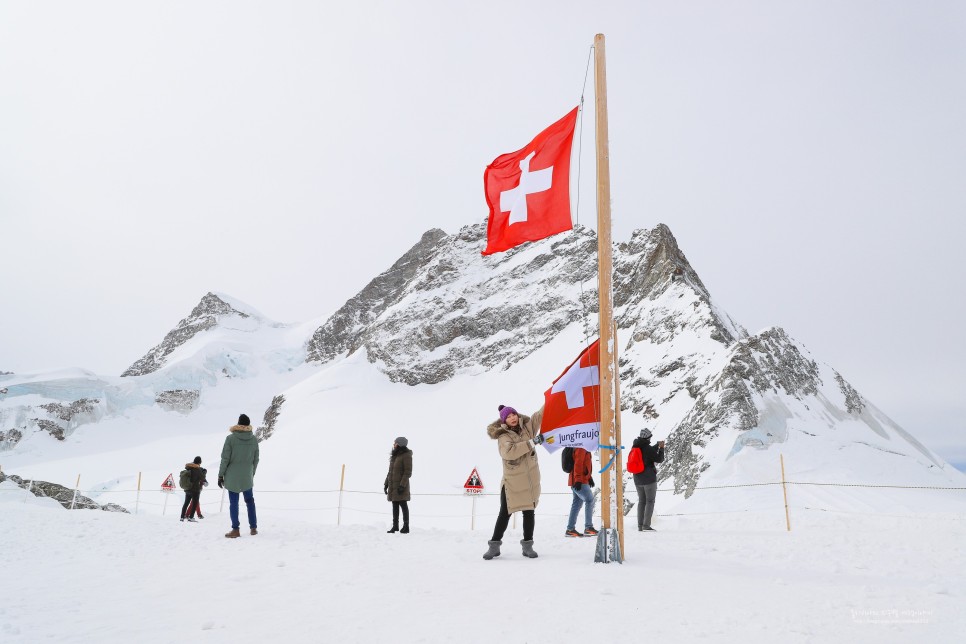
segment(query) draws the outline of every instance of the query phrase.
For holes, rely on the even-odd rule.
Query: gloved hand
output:
[[[543,435],[538,433],[532,440],[535,446],[536,445],[542,444],[544,441],[544,437]]]
[[[219,476],[217,482],[218,487],[220,488],[224,488],[224,478],[223,476]]]
[[[590,477],[589,480],[589,485],[591,488],[595,487],[595,483],[592,477]]]
[[[574,483],[573,488],[574,490],[578,490],[579,491],[582,487],[583,484],[580,482],[578,481]]]
[[[405,489],[406,488],[402,485],[399,485],[397,488],[397,493],[401,494],[404,493]]]
[[[384,494],[388,494],[388,484],[387,484],[385,485],[384,486]]]

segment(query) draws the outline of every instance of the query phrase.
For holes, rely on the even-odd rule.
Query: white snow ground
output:
[[[786,533],[783,510],[659,517],[655,533],[627,532],[625,564],[593,564],[593,539],[563,539],[564,518],[540,509],[534,544],[541,557],[531,561],[520,556],[520,528],[506,534],[503,557],[487,562],[482,559],[494,512],[477,522],[476,530],[425,528],[421,498],[412,501],[413,534],[385,534],[388,506],[376,525],[319,525],[271,509],[270,495],[259,495],[261,534],[225,540],[228,519],[217,512],[217,495],[205,491],[206,519],[195,524],[178,522],[175,513],[128,515],[95,511],[65,511],[51,501],[29,497],[9,482],[0,485],[0,541],[3,545],[4,598],[0,603],[0,640],[6,644],[46,642],[373,642],[549,643],[589,641],[736,642],[958,642],[966,628],[965,515],[936,513],[913,516],[865,515],[793,510],[793,531]]]

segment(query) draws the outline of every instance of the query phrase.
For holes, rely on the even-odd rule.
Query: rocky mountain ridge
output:
[[[411,249],[318,327],[278,325],[228,296],[210,293],[156,346],[124,372],[122,385],[82,377],[39,384],[5,374],[0,384],[10,381],[10,393],[0,399],[0,449],[14,450],[31,428],[64,441],[75,428],[143,404],[189,417],[204,406],[205,392],[231,381],[257,380],[269,371],[274,377],[258,381],[266,410],[257,434],[262,441],[284,432],[299,410],[311,409],[311,388],[290,389],[312,375],[360,355],[391,381],[414,387],[434,385],[456,378],[498,374],[527,361],[558,338],[589,339],[597,336],[596,236],[584,228],[483,258],[485,227],[477,223],[452,234],[430,229]],[[614,304],[625,442],[643,425],[667,437],[668,457],[659,474],[679,492],[690,496],[704,476],[739,454],[804,437],[819,439],[814,447],[845,456],[856,446],[903,456],[902,466],[942,469],[942,462],[867,402],[837,371],[819,362],[778,326],[751,335],[719,308],[666,225],[658,225],[614,246]],[[548,379],[575,356],[567,354],[545,369]],[[540,392],[546,382],[532,384]]]

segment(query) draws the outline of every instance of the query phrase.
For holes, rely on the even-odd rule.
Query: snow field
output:
[[[420,503],[412,502],[413,534],[385,534],[391,507],[385,502],[380,525],[316,525],[263,509],[259,536],[244,536],[227,541],[228,518],[209,509],[205,520],[192,524],[168,517],[63,510],[48,501],[23,503],[21,495],[0,494],[0,526],[7,593],[0,609],[0,639],[6,643],[61,642],[262,642],[269,638],[297,642],[556,642],[592,639],[733,642],[868,642],[957,641],[966,624],[963,540],[966,535],[966,514],[884,517],[802,512],[789,534],[771,513],[740,513],[661,518],[654,533],[627,532],[625,564],[593,564],[593,539],[563,539],[563,520],[537,512],[534,561],[520,556],[520,527],[504,536],[503,556],[487,563],[481,559],[495,514],[483,517],[476,530],[422,528]]]

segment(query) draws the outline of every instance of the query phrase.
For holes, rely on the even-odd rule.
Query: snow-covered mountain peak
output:
[[[267,318],[251,306],[224,294],[209,292],[200,301],[186,318],[182,319],[174,329],[168,332],[160,344],[156,346],[122,373],[122,377],[144,375],[155,372],[166,364],[170,355],[198,334],[218,327],[231,330],[253,331],[262,326],[279,327],[283,326]]]
[[[597,294],[596,290],[597,242],[594,231],[578,226],[571,232],[514,248],[505,253],[484,257],[479,253],[485,245],[485,224],[466,226],[453,236],[437,230],[430,231],[400,260],[349,301],[313,334],[307,351],[309,361],[327,362],[365,348],[368,360],[378,363],[391,380],[413,385],[438,383],[456,374],[505,369],[526,358],[570,326],[589,336],[596,334]],[[665,225],[635,232],[630,241],[614,246],[614,299],[619,326],[632,329],[635,337],[654,336],[691,326],[724,345],[748,334],[711,304],[710,295]]]

